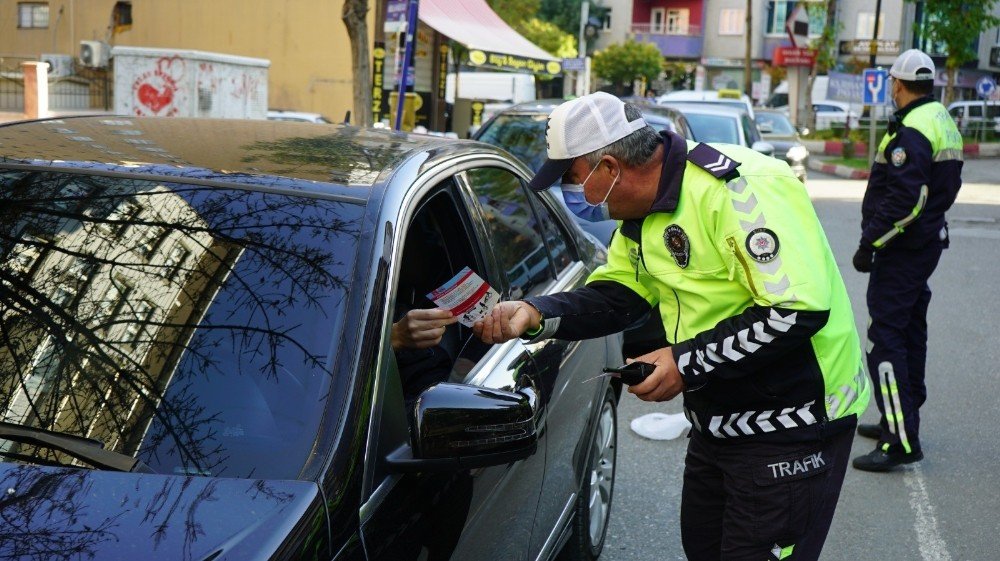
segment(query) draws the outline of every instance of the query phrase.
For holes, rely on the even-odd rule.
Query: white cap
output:
[[[630,122],[625,115],[625,102],[612,95],[601,91],[565,102],[555,108],[549,117],[546,129],[547,159],[528,185],[533,189],[542,191],[557,182],[567,171],[575,158],[603,148],[646,126],[646,122],[641,117]]]
[[[894,62],[891,67],[889,73],[894,78],[906,81],[912,81],[933,80],[935,76],[935,66],[931,58],[923,52],[917,49],[909,49],[901,54]]]

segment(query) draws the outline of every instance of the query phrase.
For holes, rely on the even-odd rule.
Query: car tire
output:
[[[603,549],[610,518],[610,511],[613,494],[617,454],[617,398],[613,389],[609,386],[605,393],[591,443],[587,463],[584,483],[577,498],[574,518],[572,522],[572,532],[559,557],[560,561],[595,561],[600,555]]]

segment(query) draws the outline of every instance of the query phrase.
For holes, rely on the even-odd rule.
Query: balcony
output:
[[[664,24],[658,25],[648,23],[632,24],[630,31],[630,37],[638,42],[646,42],[655,44],[663,55],[670,58],[701,58],[703,37],[701,26],[692,25],[672,28]]]

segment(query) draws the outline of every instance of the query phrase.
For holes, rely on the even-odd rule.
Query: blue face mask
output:
[[[591,222],[599,222],[611,220],[607,203],[607,200],[610,195],[620,176],[616,177],[603,200],[597,204],[592,204],[587,201],[585,196],[584,187],[587,182],[597,168],[594,168],[587,177],[581,184],[562,184],[561,188],[564,200],[567,206],[572,213],[582,219]]]

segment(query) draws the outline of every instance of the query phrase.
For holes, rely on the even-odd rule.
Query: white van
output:
[[[763,105],[766,107],[778,109],[787,109],[788,103],[788,81],[781,81],[773,91]],[[821,75],[815,77],[811,93],[812,102],[815,103],[826,100],[829,81],[827,76]]]
[[[948,112],[955,121],[959,131],[963,134],[970,134],[982,130],[984,121],[990,122],[993,131],[1000,132],[1000,101],[989,101],[985,102],[986,119],[983,118],[984,108],[984,101],[955,101],[948,106]]]

